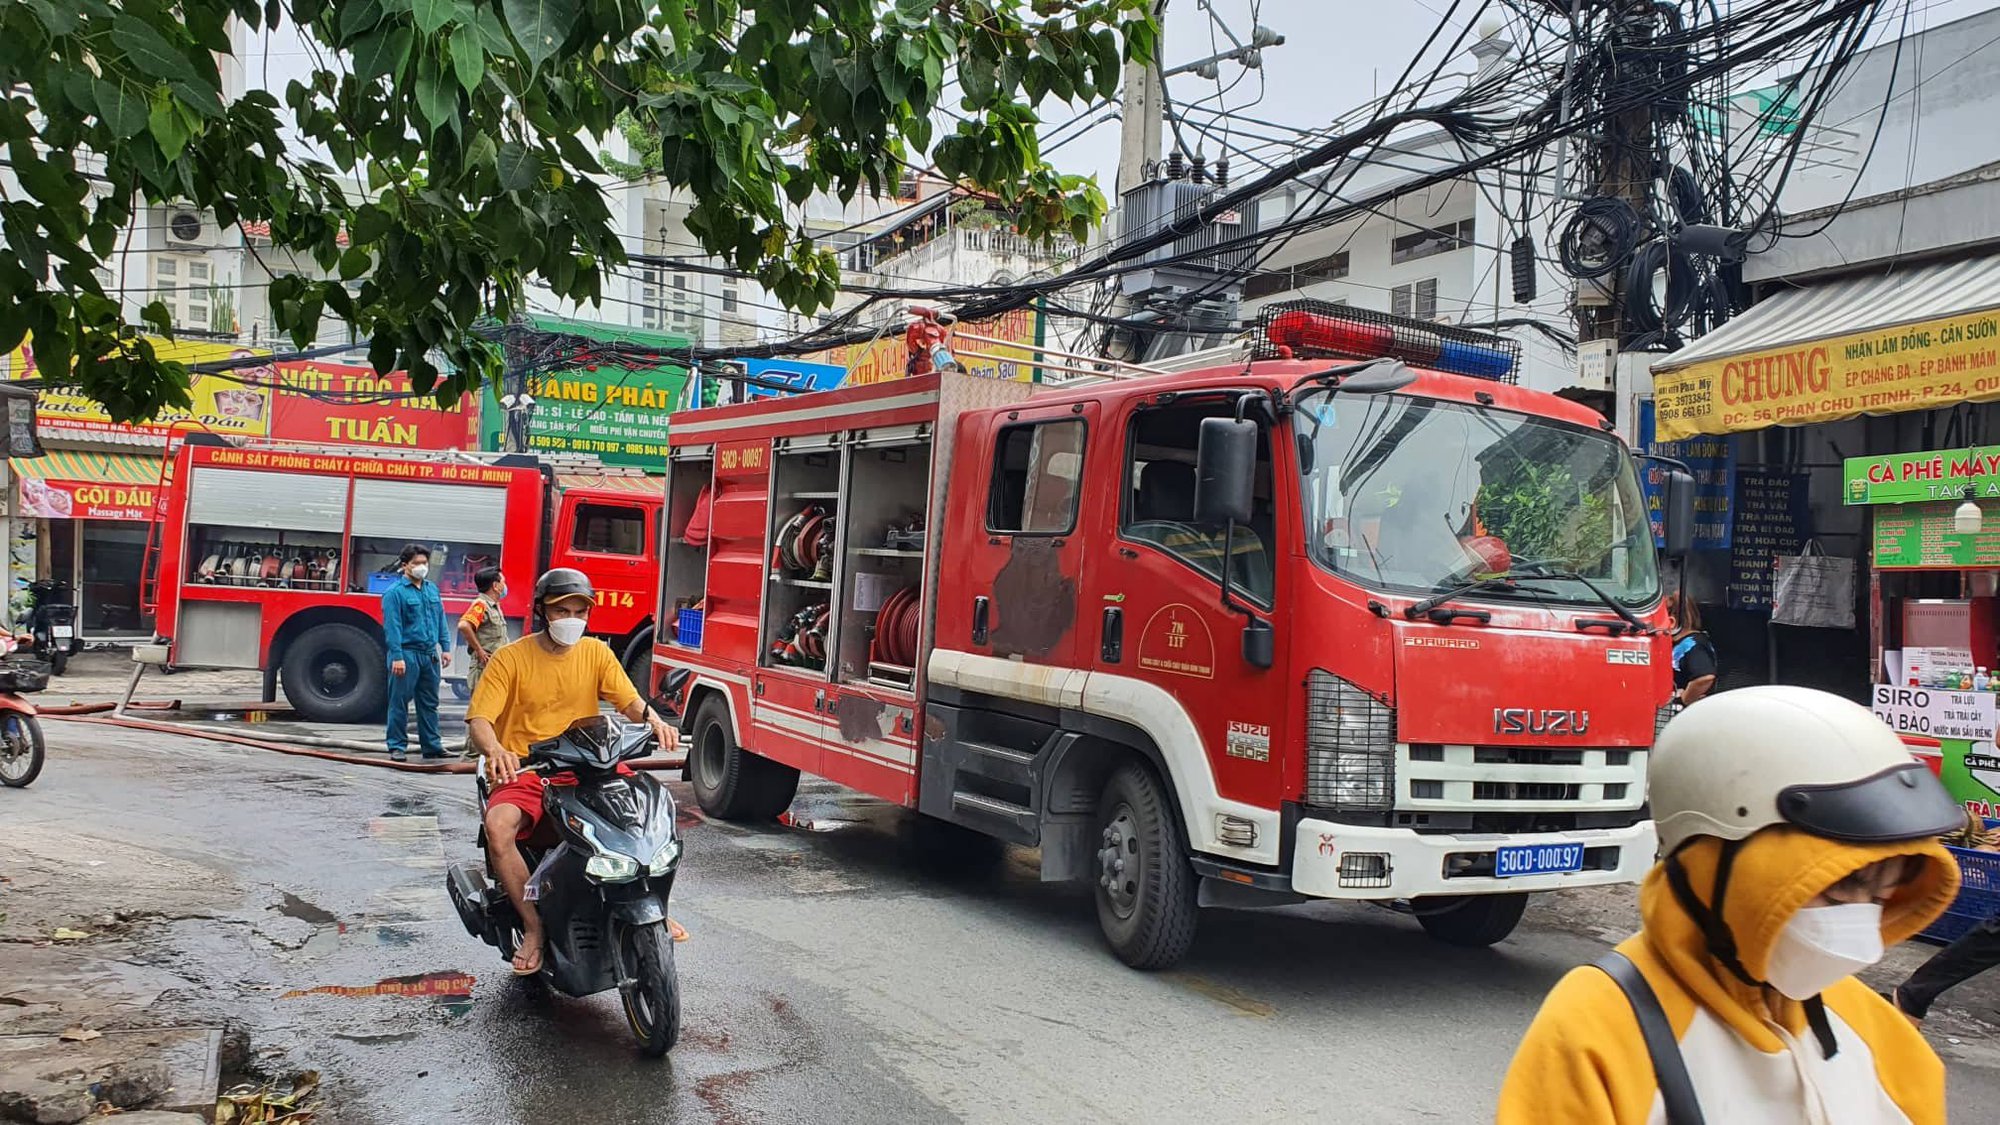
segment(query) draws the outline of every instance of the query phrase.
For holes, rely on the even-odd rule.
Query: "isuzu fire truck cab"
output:
[[[1486,945],[1511,933],[1530,893],[1637,880],[1655,857],[1646,804],[1646,756],[1671,691],[1670,651],[1652,524],[1631,453],[1592,410],[1503,380],[1514,358],[1487,337],[1319,305],[1273,315],[1258,360],[1059,390],[947,374],[704,411],[677,418],[672,439],[661,619],[683,625],[655,647],[655,694],[681,715],[696,798],[711,816],[769,819],[788,807],[802,770],[913,808],[923,816],[1038,850],[1044,879],[1093,881],[1100,924],[1117,955],[1138,968],[1171,965],[1191,944],[1199,905],[1267,905],[1318,898],[1404,903],[1436,939]],[[1690,534],[1691,482],[1666,473],[1668,539]],[[705,528],[699,546],[672,538],[692,522]]]

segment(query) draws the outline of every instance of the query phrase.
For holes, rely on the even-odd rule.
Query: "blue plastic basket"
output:
[[[1959,894],[1949,909],[1918,936],[1925,940],[1945,944],[1956,940],[1985,920],[2000,915],[2000,853],[1948,847],[1958,861],[1962,878]]]
[[[398,583],[405,580],[403,575],[395,573],[376,573],[369,576],[367,582],[367,591],[372,594],[380,594],[386,592]]]
[[[703,628],[703,610],[683,609],[678,612],[677,619],[676,640],[679,645],[690,648],[700,648]]]

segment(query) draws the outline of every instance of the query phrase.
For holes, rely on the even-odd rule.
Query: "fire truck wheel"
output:
[[[1522,917],[1529,898],[1528,893],[1513,893],[1420,899],[1412,904],[1421,924],[1429,936],[1445,944],[1468,948],[1482,948],[1495,944],[1510,935]]]
[[[324,623],[308,629],[290,643],[281,669],[285,697],[302,717],[311,722],[352,723],[380,722],[386,712],[387,695],[385,652],[380,642],[358,627],[339,623]]]
[[[790,807],[799,779],[798,771],[742,749],[731,730],[726,702],[719,696],[710,695],[696,712],[689,763],[691,785],[701,809],[710,816],[729,821],[770,821]]]
[[[1140,969],[1166,968],[1181,960],[1193,942],[1198,914],[1196,881],[1187,857],[1187,846],[1171,808],[1169,795],[1149,768],[1130,764],[1116,771],[1107,783],[1098,807],[1099,844],[1095,898],[1100,926],[1114,952],[1129,966]]]

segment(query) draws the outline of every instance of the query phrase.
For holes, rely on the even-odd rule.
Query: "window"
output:
[[[1437,311],[1437,279],[1431,278],[1404,285],[1393,287],[1391,302],[1391,312],[1396,315],[1426,319],[1435,319]]]
[[[661,284],[662,272],[656,268],[642,268],[639,272],[637,297],[640,308],[640,327],[656,330],[665,327],[666,315],[666,295]]]
[[[734,313],[738,311],[738,291],[735,287],[724,286],[721,291],[721,308],[724,313]]]
[[[571,548],[578,551],[634,556],[644,555],[644,515],[641,508],[593,503],[578,503]]]
[[[1317,259],[1252,275],[1244,282],[1244,297],[1255,298],[1301,288],[1321,282],[1344,279],[1349,273],[1349,254],[1343,250]]]
[[[1212,401],[1147,410],[1136,414],[1128,450],[1125,479],[1128,501],[1120,524],[1125,537],[1152,545],[1217,580],[1224,552],[1222,529],[1196,527],[1193,521],[1199,428],[1203,418],[1234,416],[1231,403]],[[1271,551],[1276,538],[1269,432],[1260,424],[1258,464],[1251,525],[1237,527],[1228,552],[1232,587],[1260,605],[1271,605],[1274,577]]]
[[[211,275],[209,262],[205,259],[162,254],[154,256],[154,298],[166,305],[175,327],[183,329],[208,330],[211,326]]]
[[[1074,528],[1079,494],[1086,428],[1081,419],[1011,426],[999,434],[989,501],[988,529],[997,532],[1039,534],[1066,534]]]
[[[1449,223],[1437,228],[1422,228],[1394,238],[1391,245],[1391,264],[1415,260],[1464,248],[1471,245],[1474,235],[1474,220],[1469,218],[1455,223]]]

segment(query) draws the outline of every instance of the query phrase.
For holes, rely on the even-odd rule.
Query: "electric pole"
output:
[[[1163,90],[1159,59],[1163,56],[1165,0],[1154,0],[1153,17],[1161,32],[1155,43],[1155,61],[1149,65],[1130,60],[1124,66],[1121,102],[1121,150],[1114,195],[1120,197],[1149,178],[1151,169],[1160,161],[1163,126]]]
[[[1636,217],[1646,215],[1656,173],[1655,163],[1658,144],[1654,106],[1646,104],[1609,119],[1593,139],[1595,180],[1584,195],[1622,200]],[[1620,60],[1620,81],[1612,83],[1613,90],[1629,90],[1650,80],[1644,62],[1651,59],[1656,16],[1654,0],[1615,0],[1616,15],[1607,32],[1611,41],[1610,57]],[[1626,302],[1634,296],[1627,291],[1624,263],[1603,278],[1579,285],[1576,304],[1578,339],[1582,342],[1610,339],[1615,347],[1629,332]],[[1579,19],[1572,22],[1572,35],[1581,36],[1584,30]],[[1571,11],[1580,18],[1584,5],[1578,1]],[[1636,254],[1638,245],[1627,248]]]

